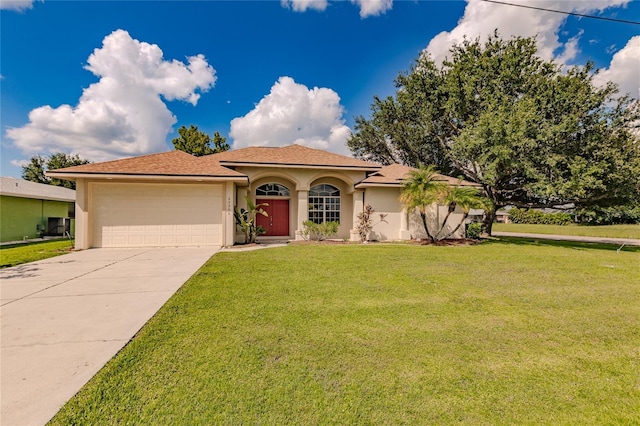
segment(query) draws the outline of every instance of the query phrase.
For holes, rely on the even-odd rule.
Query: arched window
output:
[[[309,220],[315,223],[320,223],[332,221],[340,223],[340,190],[332,185],[324,184],[312,186],[309,192],[309,198],[308,202],[309,210]]]
[[[289,190],[286,186],[276,183],[270,183],[262,185],[256,189],[256,196],[290,196]]]

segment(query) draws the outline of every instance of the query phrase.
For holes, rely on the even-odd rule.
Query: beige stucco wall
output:
[[[89,220],[90,220],[88,183],[86,179],[76,179],[76,196],[75,215],[76,219],[75,242],[75,249],[81,250],[90,248],[92,240],[89,231]]]
[[[428,210],[427,219],[430,227],[430,231],[434,232],[439,230],[447,214],[448,210],[447,206],[440,206],[436,209],[435,204]],[[413,238],[427,238],[420,216],[415,212],[409,215],[409,229]],[[440,235],[443,237],[453,230],[463,218],[463,212],[458,208],[450,216],[447,221],[447,223]],[[458,230],[448,238],[464,238],[465,226],[463,223]]]
[[[399,199],[401,189],[397,187],[367,187],[365,193],[365,205],[371,205],[375,211],[373,217],[373,228],[370,238],[378,241],[407,239],[414,238],[426,238],[423,225],[419,215],[415,212],[405,213]],[[440,206],[436,209],[435,203],[428,212],[428,218],[431,230],[438,230],[447,213],[448,209],[446,206]],[[463,212],[458,208],[449,218],[441,235],[446,235],[463,219]],[[464,225],[463,224],[450,238],[464,238]],[[385,215],[384,220],[381,220],[380,214]]]
[[[372,218],[373,229],[369,239],[382,241],[389,240],[397,240],[402,239],[401,233],[403,210],[398,200],[400,192],[400,188],[370,187],[365,190],[365,206],[370,204],[375,211]],[[381,215],[384,215],[384,220],[381,220]]]

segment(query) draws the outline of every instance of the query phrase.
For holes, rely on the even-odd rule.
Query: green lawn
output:
[[[215,255],[161,310],[117,356],[108,363],[54,418],[51,424],[112,424],[161,425],[184,424],[340,425],[427,424],[640,424],[640,250],[583,244],[505,239],[462,248],[381,244],[359,245],[297,245],[247,252],[224,252]]]
[[[68,239],[42,242],[21,244],[9,246],[0,246],[0,268],[4,268],[57,256],[67,253],[73,248],[74,242]]]
[[[567,235],[619,238],[623,238],[640,239],[640,225],[619,225],[597,226],[566,225],[568,226],[554,225],[511,224],[496,223],[492,226],[494,231],[527,233]]]

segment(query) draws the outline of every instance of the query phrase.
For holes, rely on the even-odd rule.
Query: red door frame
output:
[[[257,199],[255,203],[260,204],[266,203],[269,206],[262,206],[263,210],[269,215],[266,217],[262,215],[257,215],[256,224],[263,227],[267,232],[262,236],[289,236],[289,199]]]

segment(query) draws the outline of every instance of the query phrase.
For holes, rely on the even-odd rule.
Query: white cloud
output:
[[[314,148],[322,149],[346,155],[350,152],[346,146],[346,142],[351,132],[343,120],[344,109],[336,92],[328,88],[308,88],[304,85],[296,83],[291,77],[281,77],[272,87],[270,92],[245,116],[233,119],[231,123],[230,135],[234,140],[233,145],[234,149],[250,146],[283,146],[295,143]]]
[[[12,10],[21,12],[33,8],[34,0],[2,0],[0,3],[0,10]]]
[[[188,64],[177,61],[164,61],[162,51],[158,46],[135,40],[125,30],[117,30],[104,38],[102,47],[96,49],[89,57],[85,68],[101,79],[84,90],[77,106],[63,105],[56,108],[47,105],[32,110],[29,114],[29,123],[22,127],[8,129],[6,135],[25,154],[63,151],[76,154],[94,161],[101,161],[126,156],[145,154],[166,149],[165,140],[176,120],[161,98],[186,101],[196,105],[200,95],[198,91],[205,92],[213,86],[216,80],[215,71],[202,55],[187,57]]]
[[[618,84],[622,94],[629,94],[640,99],[640,35],[632,37],[627,43],[626,46],[614,54],[609,67],[594,76],[594,84],[603,85],[608,81],[612,81]]]
[[[431,40],[426,49],[439,64],[448,54],[449,49],[455,44],[462,42],[465,36],[471,39],[479,38],[484,39],[497,28],[502,37],[507,38],[514,36],[521,36],[526,37],[537,36],[539,55],[543,58],[548,60],[553,58],[559,50],[560,55],[572,59],[579,53],[576,41],[569,40],[568,45],[563,45],[559,40],[558,31],[568,16],[563,14],[485,2],[480,0],[468,0],[463,16],[453,30],[440,33]],[[582,13],[590,13],[603,10],[607,8],[626,4],[631,0],[550,0],[546,1],[534,0],[513,0],[522,5]]]
[[[27,159],[22,160],[18,160],[12,159],[14,160],[10,160],[10,164],[17,167],[21,167],[20,168],[29,164],[30,162],[30,160],[25,160]]]
[[[351,0],[351,2],[360,8],[360,18],[366,18],[370,16],[379,16],[392,8],[393,0]],[[324,11],[328,6],[328,0],[281,0],[280,2],[283,7],[291,9],[297,12],[305,12],[309,9],[320,11]]]
[[[320,11],[324,11],[328,4],[327,0],[281,0],[281,5],[286,8],[289,8],[297,12],[304,12],[309,9],[312,9]]]
[[[392,8],[393,0],[351,0],[352,4],[357,4],[360,8],[360,18],[366,18],[370,16],[378,16],[384,13]]]
[[[579,45],[578,45],[580,38],[585,31],[580,31],[577,35],[571,38],[567,41],[563,47],[562,53],[555,58],[559,63],[567,64],[575,59],[579,52]]]

